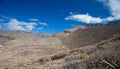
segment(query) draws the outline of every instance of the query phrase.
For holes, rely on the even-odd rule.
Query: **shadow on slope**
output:
[[[89,27],[85,29],[79,29],[75,31],[71,34],[64,38],[61,38],[61,40],[63,41],[63,45],[64,43],[66,47],[70,49],[78,48],[84,46],[91,45],[100,41],[108,39],[112,37],[113,37],[114,34],[120,34],[120,25],[113,25],[111,26],[99,26]]]

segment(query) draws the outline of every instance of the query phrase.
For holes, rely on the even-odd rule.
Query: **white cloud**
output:
[[[93,17],[88,14],[74,14],[76,15],[71,15],[65,18],[65,20],[71,20],[85,23],[89,24],[92,23],[99,23],[109,21],[115,20],[116,19],[112,16],[104,18],[97,17]]]
[[[48,24],[44,22],[39,22],[39,24],[44,26],[48,26]]]
[[[9,18],[5,16],[0,15],[0,17],[2,17],[0,18],[0,29],[6,29],[6,30],[22,30],[22,31],[33,31],[34,29],[38,29],[39,30],[43,29],[42,26],[48,26],[48,24],[44,22],[40,22],[37,18],[36,19],[29,19],[30,21],[29,22],[26,22],[26,21],[19,21],[20,20],[14,19],[9,17]],[[39,24],[41,27],[37,28]],[[4,21],[3,19],[5,19]],[[1,18],[3,18],[1,19]]]
[[[27,22],[19,21],[16,19],[9,19],[11,20],[7,23],[3,25],[10,30],[17,30],[30,31],[34,29],[37,24],[38,23],[32,22]]]
[[[116,20],[115,19],[115,18],[111,16],[110,17],[104,18],[103,17],[103,22],[110,21]]]
[[[31,18],[33,19],[28,19],[31,21],[40,21],[36,18]]]
[[[71,15],[65,18],[65,20],[72,20],[81,22],[90,23],[99,23],[103,21],[104,20],[98,17],[93,17],[88,14],[74,14],[76,15]]]
[[[42,30],[44,28],[40,27],[39,26],[38,30]]]
[[[99,23],[109,21],[116,20],[120,19],[120,0],[97,0],[103,3],[107,6],[108,6],[111,13],[111,16],[105,17],[107,18],[94,17],[88,14],[71,14],[71,11],[70,13],[71,15],[66,17],[65,20],[71,20],[80,22],[91,23]]]
[[[102,2],[107,6],[108,6],[112,16],[115,18],[113,19],[120,19],[120,0],[100,0],[98,1]]]

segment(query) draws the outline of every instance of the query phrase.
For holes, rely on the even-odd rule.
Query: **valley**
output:
[[[112,25],[110,26],[104,26],[88,27],[84,27],[83,29],[83,26],[75,27],[72,29],[66,30],[62,32],[55,34],[40,34],[28,32],[20,31],[5,31],[1,30],[0,33],[0,69],[90,69],[94,68],[101,69],[119,69],[120,65],[120,60],[119,62],[120,54],[120,25]],[[109,60],[114,60],[112,61]],[[103,65],[105,64],[106,66]],[[101,63],[102,61],[102,65]]]

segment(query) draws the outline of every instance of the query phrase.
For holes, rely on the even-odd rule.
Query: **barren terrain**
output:
[[[0,33],[0,69],[119,69],[120,67],[120,25],[112,25],[110,26],[97,26],[93,27],[79,26],[72,29],[65,30],[62,32],[58,33],[54,35],[48,34],[39,34],[21,31],[5,31],[1,30]]]

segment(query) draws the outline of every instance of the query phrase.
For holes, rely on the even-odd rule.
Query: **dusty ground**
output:
[[[56,37],[42,37],[42,38],[38,36],[29,36],[25,37],[25,36],[18,39],[19,38],[17,38],[13,40],[7,40],[6,43],[5,41],[3,46],[0,46],[0,68],[3,67],[3,68],[6,67],[10,67],[20,65],[18,64],[28,63],[28,64],[33,61],[37,60],[42,57],[57,53],[57,52],[65,50],[65,48],[61,41],[61,40]],[[3,37],[1,40],[2,42]]]
[[[107,26],[109,27],[103,26],[99,27],[87,28],[75,27],[75,29],[67,30],[64,31],[55,35],[47,34],[39,34],[21,31],[0,31],[0,69],[119,69],[120,67],[120,43],[120,25],[115,25],[117,26]],[[107,67],[103,66],[106,65]]]

